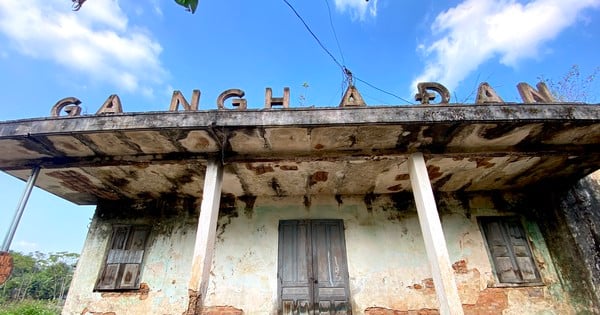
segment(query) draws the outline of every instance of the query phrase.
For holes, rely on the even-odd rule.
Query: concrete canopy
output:
[[[100,199],[150,199],[168,195],[201,197],[207,158],[219,157],[225,165],[223,192],[237,196],[252,195],[284,196],[289,195],[394,193],[410,189],[406,160],[409,153],[424,152],[433,188],[439,191],[514,189],[541,183],[545,184],[580,178],[600,167],[600,105],[557,104],[447,105],[267,110],[236,110],[128,113],[109,115],[30,119],[0,122],[0,170],[25,180],[33,166],[40,165],[42,169],[36,186],[77,204],[94,204]]]

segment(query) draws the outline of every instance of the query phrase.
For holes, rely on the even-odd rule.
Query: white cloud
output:
[[[139,92],[148,95],[152,85],[162,82],[167,73],[160,63],[159,56],[162,50],[161,45],[137,27],[129,27],[127,18],[115,0],[101,0],[87,1],[79,12],[71,12],[70,1],[58,0],[36,0],[24,1],[0,0],[0,31],[9,39],[11,46],[20,53],[34,58],[51,60],[67,68],[86,75],[95,80],[107,82],[130,92]]]
[[[600,6],[600,0],[534,0],[524,4],[513,0],[466,0],[458,5],[438,15],[432,25],[432,34],[435,39],[431,44],[419,44],[416,49],[423,53],[426,58],[425,70],[412,82],[411,91],[418,82],[435,81],[442,83],[452,91],[467,75],[476,70],[479,65],[498,55],[500,63],[509,66],[514,66],[522,59],[538,57],[541,46],[546,42],[553,39],[563,30],[577,21],[581,12],[585,9]]]
[[[19,251],[25,253],[34,252],[39,250],[40,246],[36,243],[23,240],[20,240],[15,243],[15,249]]]
[[[362,0],[335,0],[335,6],[339,11],[344,12],[349,11],[353,19],[357,19],[364,20],[367,14],[372,17],[376,17],[377,13],[377,0],[372,0],[368,1]]]
[[[153,8],[154,13],[158,16],[161,17],[163,16],[163,12],[161,8],[160,4],[158,0],[152,0],[150,1]]]

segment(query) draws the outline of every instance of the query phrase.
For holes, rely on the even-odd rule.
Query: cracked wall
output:
[[[206,306],[233,305],[249,314],[271,314],[276,312],[277,286],[278,221],[290,219],[327,219],[336,218],[344,220],[352,307],[355,313],[380,310],[392,312],[380,314],[416,314],[424,309],[436,313],[438,306],[416,211],[410,194],[352,196],[312,196],[310,205],[306,205],[302,196],[282,198],[257,197],[250,213],[244,203],[236,202],[235,215],[233,209],[219,219],[218,236],[206,301]],[[535,259],[545,286],[513,288],[508,287],[496,288],[497,284],[477,221],[478,216],[496,216],[520,214],[527,218],[530,210],[520,194],[496,193],[486,195],[472,194],[467,196],[443,194],[437,196],[443,227],[463,306],[468,314],[517,314],[545,312],[556,314],[570,314],[575,312],[568,292],[564,290],[542,234],[535,223],[524,218],[524,227],[532,244]]]

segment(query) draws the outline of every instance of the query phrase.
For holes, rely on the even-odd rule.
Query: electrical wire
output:
[[[311,29],[301,16],[296,10],[287,0],[283,0],[288,6],[295,14],[300,20],[308,31],[317,42],[320,46],[332,59],[343,71],[344,67],[333,55],[322,43],[320,40]]]
[[[323,50],[324,50],[339,68],[344,72],[345,78],[342,83],[342,85],[348,84],[351,85],[353,84],[353,78],[361,82],[374,89],[394,97],[410,104],[414,104],[414,103],[399,96],[395,94],[382,89],[372,84],[353,75],[348,68],[338,61],[338,59],[328,50],[317,36],[312,30],[295,8],[286,0],[282,0],[294,13],[297,17],[302,23],[306,29],[312,36]],[[333,25],[330,13],[330,23],[333,30]],[[341,49],[338,41],[338,47],[343,59],[343,54],[341,54]],[[335,29],[334,33],[337,42],[337,35],[335,35]],[[328,10],[329,8],[329,3],[327,2]]]
[[[408,103],[412,105],[414,105],[414,103],[399,96],[393,93],[386,91],[375,86],[370,83],[359,78],[355,76],[354,75],[354,79],[363,83],[367,85],[372,88],[389,95]]]
[[[330,25],[331,28],[341,57],[342,59],[342,64],[344,64],[344,66],[346,62],[345,61],[344,55],[341,48],[333,22],[332,18],[330,5],[328,0],[325,0],[325,2],[327,6],[329,19]]]

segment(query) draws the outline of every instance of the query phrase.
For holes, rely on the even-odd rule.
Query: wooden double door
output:
[[[351,314],[348,274],[343,220],[286,220],[279,223],[278,278],[279,314]]]

